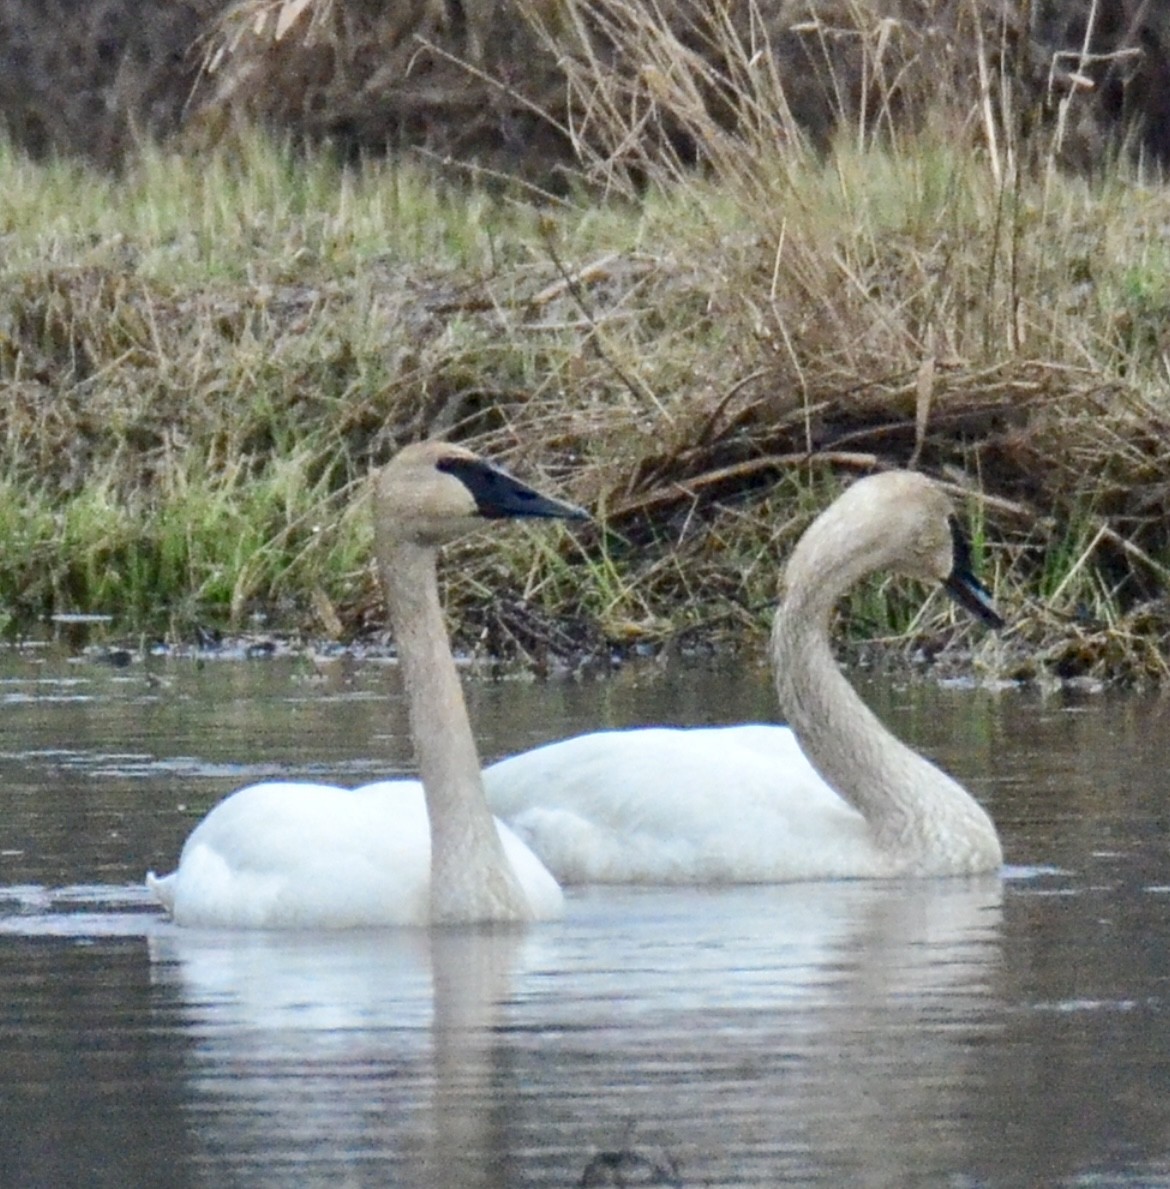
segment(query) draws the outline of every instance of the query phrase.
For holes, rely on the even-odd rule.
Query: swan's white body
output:
[[[177,871],[162,878],[148,873],[147,884],[178,924],[227,928],[335,929],[428,924],[430,920],[430,829],[422,785],[410,779],[377,783],[353,789],[299,782],[267,782],[240,789],[214,807],[185,841]],[[536,920],[555,919],[563,912],[563,893],[547,869],[507,826],[495,822],[504,851]]]
[[[379,474],[375,489],[375,524],[380,570],[406,688],[421,780],[388,782],[351,790],[316,784],[273,782],[240,789],[213,808],[185,842],[177,871],[163,878],[148,873],[147,884],[178,924],[190,926],[289,929],[523,921],[556,918],[563,911],[563,897],[554,877],[513,833],[493,819],[486,806],[478,758],[441,614],[435,568],[438,544],[486,520],[512,516],[581,517],[579,510],[542,496],[464,450],[435,442],[406,448]]]
[[[684,729],[656,728],[601,732],[554,743],[491,765],[483,774],[490,804],[565,883],[728,884],[888,874],[887,864],[869,836],[865,819],[828,787],[808,761],[790,730],[776,725],[754,724],[729,727]]]
[[[483,773],[490,808],[513,827],[563,883],[722,883],[961,874],[997,870],[1003,862],[992,819],[961,786],[889,733],[850,687],[835,663],[829,641],[830,614],[841,595],[861,577],[879,568],[895,568],[916,577],[978,584],[961,570],[951,535],[948,500],[927,478],[904,471],[859,480],[811,525],[789,560],[773,633],[772,656],[780,702],[793,728],[761,725],[682,730],[661,728],[597,733],[554,743],[494,764]],[[957,592],[971,606],[971,589]]]

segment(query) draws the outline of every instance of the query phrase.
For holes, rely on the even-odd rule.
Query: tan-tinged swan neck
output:
[[[559,895],[547,872],[524,870],[524,884],[509,860],[486,801],[478,754],[440,606],[437,576],[438,549],[443,543],[497,520],[515,518],[580,519],[585,514],[577,507],[544,495],[467,449],[431,440],[404,448],[375,476],[373,510],[379,569],[407,693],[411,725],[430,826],[432,919],[437,922],[518,921],[534,919],[535,909],[524,889],[542,885],[533,895],[550,902],[549,887]]]
[[[483,789],[480,760],[442,613],[438,589],[436,547],[389,538],[379,548],[380,572],[407,696],[409,717],[431,829],[431,880],[432,920],[441,923],[482,920],[531,920],[532,909],[505,855]]]
[[[771,636],[772,663],[781,708],[813,766],[836,793],[863,814],[873,838],[894,869],[918,874],[972,872],[999,868],[1003,853],[993,824],[983,808],[956,781],[890,733],[848,682],[834,658],[829,629],[833,608],[851,587],[872,572],[891,570],[946,582],[954,568],[949,499],[923,475],[892,472],[859,481],[814,521],[796,547],[783,575],[781,598]]]

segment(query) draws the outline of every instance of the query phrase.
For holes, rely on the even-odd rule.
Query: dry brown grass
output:
[[[328,141],[354,153],[411,148],[464,170],[526,177],[559,188],[568,174],[604,163],[608,181],[625,168],[637,185],[647,150],[659,166],[669,156],[688,166],[754,139],[802,141],[824,152],[842,132],[862,142],[876,135],[898,136],[940,116],[979,124],[995,157],[1025,135],[1027,151],[1088,168],[1133,128],[1155,153],[1162,153],[1160,90],[1170,65],[1159,49],[1168,31],[1140,0],[1102,6],[1095,0],[733,0],[715,5],[699,0],[421,0],[388,5],[357,0],[233,0],[206,36],[207,82],[192,109],[198,126],[217,135],[234,117],[260,118],[300,139]]]

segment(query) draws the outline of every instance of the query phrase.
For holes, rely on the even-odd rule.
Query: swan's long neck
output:
[[[445,923],[531,919],[532,911],[505,854],[484,796],[478,754],[442,615],[437,584],[435,548],[395,541],[380,551],[381,575],[408,699],[410,724],[424,789],[430,826],[432,920]]]
[[[877,567],[871,560],[845,549],[817,548],[817,540],[805,537],[786,570],[785,590],[772,632],[772,657],[780,704],[807,757],[829,785],[865,817],[877,848],[889,858],[891,871],[984,870],[1001,862],[1000,845],[991,819],[964,789],[938,768],[894,737],[858,696],[836,664],[830,641],[830,621],[834,606],[850,587]]]

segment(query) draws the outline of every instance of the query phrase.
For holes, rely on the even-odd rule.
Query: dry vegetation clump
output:
[[[1157,310],[1170,309],[1161,232],[1168,211],[1160,193],[1117,182],[1100,189],[1020,178],[1006,194],[986,161],[961,149],[839,151],[829,163],[799,156],[777,177],[774,201],[740,204],[736,186],[702,178],[651,186],[642,202],[529,210],[481,196],[437,191],[393,166],[350,172],[254,144],[246,161],[158,161],[117,211],[105,189],[90,202],[76,179],[46,189],[44,172],[25,173],[27,207],[56,229],[50,242],[36,227],[7,263],[1,317],[0,592],[13,629],[60,611],[115,611],[121,625],[187,638],[195,625],[247,626],[259,610],[271,625],[346,638],[378,636],[382,623],[361,496],[365,474],[403,442],[439,433],[465,441],[595,508],[596,526],[463,546],[445,581],[464,645],[535,662],[633,649],[730,644],[765,632],[782,557],[841,480],[876,467],[916,464],[950,482],[966,506],[982,566],[1015,624],[995,667],[1016,674],[1162,676],[1170,515],[1170,434]],[[924,613],[898,583],[863,591],[847,611],[855,634],[900,639],[933,653],[961,624],[939,598]]]
[[[569,146],[552,115],[563,87],[556,62],[511,3],[500,0],[404,0],[390,5],[374,0],[242,0],[228,6],[207,38],[205,85],[198,98],[195,124],[215,137],[241,117],[293,133],[298,140],[331,145],[350,155],[411,147],[439,160],[513,176],[545,176],[568,159]]]
[[[582,164],[604,160],[610,170],[640,155],[650,149],[688,163],[703,162],[711,148],[699,125],[711,121],[739,137],[777,130],[825,151],[842,128],[863,137],[907,132],[943,110],[980,113],[992,142],[1025,134],[1047,151],[1054,137],[1062,160],[1085,169],[1128,135],[1165,159],[1164,85],[1170,74],[1170,26],[1139,0],[1100,6],[1093,0],[748,0],[713,5],[703,0],[420,0],[389,5],[363,0],[234,0],[208,35],[205,82],[193,107],[196,124],[216,131],[240,114],[353,153],[413,148],[460,168],[522,177],[559,189]]]
[[[109,0],[80,6],[63,0],[0,0],[0,122],[12,139],[37,157],[61,153],[116,168],[128,162],[145,139],[192,145],[217,137],[238,118],[260,119],[300,143],[329,143],[355,155],[413,148],[472,170],[501,171],[560,188],[579,164],[575,154],[608,102],[632,102],[642,110],[641,137],[659,136],[683,157],[696,151],[686,126],[656,95],[681,85],[723,122],[756,124],[759,116],[741,101],[760,72],[773,72],[783,81],[788,111],[800,133],[824,151],[841,126],[872,132],[912,127],[941,105],[965,111],[986,100],[1004,78],[1011,81],[1012,107],[997,114],[1011,130],[1059,140],[1063,160],[1090,169],[1108,147],[1127,138],[1157,160],[1170,158],[1170,12],[1143,0],[739,0],[714,5],[698,0],[298,0],[184,0],[161,5]],[[630,53],[631,32],[653,26],[664,29],[703,69],[686,82],[671,63]],[[746,65],[727,53],[728,33],[754,50]],[[609,76],[601,92],[578,67]]]

